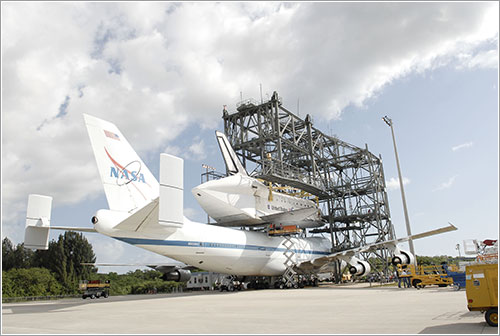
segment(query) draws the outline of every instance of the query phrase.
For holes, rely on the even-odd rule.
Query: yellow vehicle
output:
[[[480,264],[470,265],[466,267],[466,284],[467,308],[471,311],[477,311],[486,312],[485,317],[486,322],[491,326],[498,327],[498,263],[494,264]]]
[[[436,285],[440,287],[445,287],[453,284],[453,279],[447,275],[446,271],[441,265],[419,266],[416,267],[412,264],[406,265],[402,265],[398,264],[398,273],[400,277],[405,277],[401,275],[403,270],[404,269],[408,275],[405,276],[410,278],[410,284],[417,289],[424,288],[425,286]]]
[[[285,226],[272,224],[269,227],[268,234],[271,235],[293,234],[302,232],[302,229],[301,229],[294,225]]]
[[[82,298],[85,299],[88,297],[92,299],[102,297],[106,298],[109,296],[110,282],[109,280],[102,281],[98,280],[81,280],[79,284],[79,289],[82,293]]]

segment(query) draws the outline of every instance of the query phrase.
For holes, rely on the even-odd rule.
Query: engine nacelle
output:
[[[188,270],[184,270],[180,269],[172,272],[163,274],[162,279],[166,281],[167,281],[188,282],[191,277],[191,272]]]
[[[406,265],[409,264],[414,264],[415,260],[415,258],[413,254],[407,251],[401,250],[399,250],[399,253],[395,253],[392,259],[392,263],[395,267],[398,264]]]
[[[356,262],[350,265],[349,270],[350,274],[358,276],[365,276],[369,274],[371,270],[371,268],[368,262],[360,260],[357,260]]]

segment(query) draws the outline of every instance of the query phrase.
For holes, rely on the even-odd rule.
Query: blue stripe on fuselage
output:
[[[174,246],[191,247],[214,248],[239,249],[244,250],[248,250],[277,252],[284,252],[288,250],[284,248],[273,247],[254,245],[248,245],[234,244],[211,242],[188,241],[176,240],[164,240],[150,239],[136,238],[114,237],[119,240],[133,245],[153,245]],[[329,255],[331,252],[309,250],[291,249],[295,253]]]

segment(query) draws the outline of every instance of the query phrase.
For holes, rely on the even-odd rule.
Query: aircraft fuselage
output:
[[[140,232],[119,230],[113,230],[113,224],[101,219],[95,226],[96,230],[101,233],[119,240],[200,268],[211,271],[236,275],[277,276],[284,274],[286,258],[284,254],[286,250],[284,237],[275,237],[269,236],[265,233],[223,227],[193,222],[185,217],[184,224],[181,228],[170,228],[166,227],[160,230],[144,230]],[[294,238],[290,238],[294,244],[291,249],[295,254],[291,259],[297,263],[311,260],[329,254],[331,244],[328,239],[315,237],[307,238]],[[98,212],[96,216],[103,218]]]

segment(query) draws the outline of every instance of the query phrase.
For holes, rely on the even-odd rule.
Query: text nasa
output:
[[[146,183],[145,179],[143,174],[136,171],[130,171],[118,169],[114,167],[110,167],[111,169],[110,173],[110,177],[120,178],[122,179],[124,178],[128,180]]]

